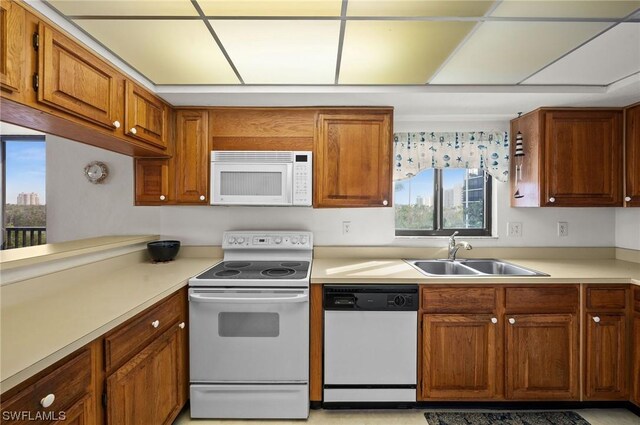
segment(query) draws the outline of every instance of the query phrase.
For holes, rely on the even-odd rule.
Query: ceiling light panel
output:
[[[256,20],[245,21],[241,20],[211,20],[211,24],[246,84],[334,84],[336,61],[339,41],[340,21],[305,21],[289,20],[285,21],[273,20],[264,21]]]
[[[346,26],[339,81],[340,84],[425,84],[442,63],[474,26],[474,22],[427,22],[405,21],[348,21]]]
[[[198,14],[190,0],[48,0],[48,3],[67,16],[197,16]]]
[[[233,71],[202,21],[140,20],[74,20],[81,27],[109,49],[119,56],[156,84],[238,84],[239,82]]]
[[[197,0],[206,16],[300,16],[311,17],[315,16],[328,17],[340,17],[342,0],[285,0],[281,1],[267,0]]]
[[[453,1],[449,0],[441,1],[407,0],[349,0],[347,8],[347,16],[366,16],[425,17],[443,16],[450,17],[477,17],[482,16],[487,12],[494,2],[492,1]]]
[[[640,7],[640,1],[614,1],[605,0],[603,1],[591,0],[503,0],[490,16],[499,17],[530,17],[561,18],[620,18],[625,17]]]
[[[430,83],[437,84],[516,84],[608,27],[611,23],[567,23],[533,22],[484,22],[449,60]]]
[[[622,23],[596,38],[525,81],[524,84],[569,84],[606,85],[632,74],[640,71],[640,23]]]

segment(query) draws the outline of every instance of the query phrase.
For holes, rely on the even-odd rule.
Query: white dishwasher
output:
[[[332,403],[416,403],[417,364],[417,327],[418,285],[360,285],[354,286],[324,285],[324,372],[323,395],[324,405],[330,407]]]

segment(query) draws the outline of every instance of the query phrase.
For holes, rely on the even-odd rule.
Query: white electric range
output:
[[[190,356],[191,418],[307,418],[309,411],[308,383],[309,377],[309,279],[312,257],[313,238],[311,232],[295,231],[224,232],[223,241],[224,261],[189,280]]]

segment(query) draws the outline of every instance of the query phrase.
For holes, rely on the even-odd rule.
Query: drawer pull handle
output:
[[[594,315],[593,320],[595,323],[599,323],[601,321],[600,317],[596,316],[595,317]]]
[[[160,323],[159,320],[156,320],[151,323],[151,324],[154,328],[158,328]]]
[[[513,318],[509,318],[508,320],[511,325],[515,324],[516,322],[517,321]]]
[[[185,327],[185,322],[181,322],[178,326],[180,329],[184,329]]]
[[[137,134],[137,129],[134,127],[132,127],[129,131],[130,133],[134,135]]]
[[[55,395],[53,394],[48,394],[48,395],[41,399],[40,404],[43,406],[41,407],[47,408],[51,406],[55,400]]]
[[[120,122],[116,120],[116,121],[113,122],[113,125],[116,129],[121,127],[121,126]]]
[[[491,317],[491,322],[494,324],[498,323],[498,319],[494,317],[492,319]]]

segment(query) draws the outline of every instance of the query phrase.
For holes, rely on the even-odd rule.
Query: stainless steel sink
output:
[[[548,276],[547,274],[516,265],[500,260],[495,259],[447,260],[404,260],[427,276],[456,276],[460,275],[475,276],[493,276],[498,275],[521,276]]]

